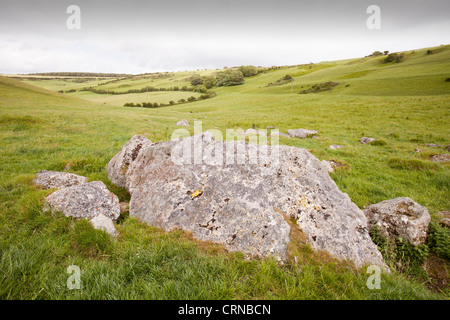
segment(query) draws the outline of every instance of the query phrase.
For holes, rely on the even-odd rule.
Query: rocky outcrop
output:
[[[119,217],[120,213],[119,201],[116,195],[115,195],[109,191],[104,183],[99,181],[92,182],[81,184],[60,189],[54,192],[47,197],[45,210],[56,211],[61,211],[65,216],[69,217],[91,219],[101,214],[115,221]]]
[[[368,226],[370,230],[377,225],[380,229],[381,236],[388,236],[392,238],[400,237],[408,241],[414,245],[418,245],[423,244],[426,240],[428,228],[431,218],[428,210],[408,197],[400,197],[394,199],[382,201],[382,202],[368,206],[364,211],[365,214],[368,220]]]
[[[287,133],[290,137],[303,138],[307,138],[314,135],[318,133],[318,131],[317,130],[299,129],[289,129],[288,131],[287,129]]]
[[[428,146],[426,147],[440,148],[443,146],[432,143],[428,143],[424,145]]]
[[[72,173],[42,170],[37,173],[36,177],[33,182],[37,185],[41,186],[45,189],[58,189],[72,186],[81,184],[87,182],[87,178],[82,176],[77,175]]]
[[[116,185],[121,187],[125,187],[125,175],[130,165],[137,157],[139,153],[143,146],[150,145],[153,143],[150,140],[143,136],[135,135],[122,147],[122,150],[111,159],[107,166],[108,177],[112,183]]]
[[[450,154],[435,154],[430,156],[430,160],[434,162],[449,162],[450,160]]]
[[[190,231],[198,239],[223,243],[228,250],[244,252],[251,255],[261,256],[270,254],[282,258],[286,256],[290,228],[284,216],[294,218],[314,249],[323,250],[338,258],[351,260],[358,266],[373,264],[385,266],[381,254],[370,238],[364,213],[351,201],[347,194],[341,192],[319,160],[304,149],[286,146],[260,146],[239,141],[230,142],[215,141],[211,134],[205,133],[192,137],[143,146],[135,160],[131,162],[125,174],[125,185],[131,195],[129,214],[149,224],[168,230],[179,228]]]

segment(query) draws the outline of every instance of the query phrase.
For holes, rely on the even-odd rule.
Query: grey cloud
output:
[[[206,67],[210,68],[244,64],[269,65],[294,64],[346,58],[364,55],[378,49],[397,51],[448,43],[450,27],[448,16],[450,2],[438,0],[430,1],[404,0],[400,1],[372,0],[329,1],[231,0],[224,1],[212,0],[93,1],[81,0],[39,1],[2,0],[0,14],[0,72],[64,71],[77,66],[83,71],[124,72],[145,72]],[[371,3],[381,6],[382,30],[367,30],[366,25],[366,9]],[[81,30],[67,30],[66,25],[66,9],[72,3],[81,7]]]

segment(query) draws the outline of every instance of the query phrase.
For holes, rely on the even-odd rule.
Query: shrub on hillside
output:
[[[287,83],[293,81],[293,77],[291,75],[287,74],[282,78],[273,83],[268,83],[267,87],[268,86],[271,86],[282,85]]]
[[[397,63],[401,62],[404,58],[404,57],[403,53],[397,54],[399,53],[391,53],[384,59],[384,63],[388,63],[392,62]]]
[[[216,84],[216,78],[213,76],[207,76],[203,77],[203,84],[207,90],[215,86]]]
[[[333,89],[336,86],[340,84],[338,82],[334,82],[330,81],[328,82],[315,84],[311,86],[311,88],[304,90],[303,90],[299,92],[300,94],[317,93],[324,91],[328,91]]]
[[[190,79],[190,84],[193,86],[203,85],[204,81],[202,77],[199,75],[193,75]]]
[[[240,85],[244,83],[245,82],[243,73],[239,70],[226,69],[228,70],[220,72],[216,75],[216,85],[219,86],[229,86]]]
[[[256,67],[251,65],[247,66],[243,66],[239,67],[239,69],[242,73],[244,77],[249,77],[254,76],[258,74],[258,71]]]

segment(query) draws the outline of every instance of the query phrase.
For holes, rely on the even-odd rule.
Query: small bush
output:
[[[193,86],[203,85],[204,81],[202,77],[198,75],[193,75],[191,78],[190,84]]]
[[[216,76],[216,85],[219,86],[229,86],[240,85],[244,83],[245,82],[243,73],[239,70],[234,70],[228,69],[228,70],[221,72],[219,72]]]
[[[254,76],[258,74],[258,71],[256,67],[251,65],[247,66],[243,66],[239,67],[239,69],[242,73],[244,77],[249,77]]]
[[[429,253],[429,247],[425,244],[417,246],[412,245],[406,240],[400,237],[393,239],[389,237],[385,237],[381,235],[379,227],[375,225],[370,232],[370,236],[382,254],[387,264],[401,271],[407,269],[420,267],[428,257]]]
[[[312,85],[311,88],[304,90],[303,90],[299,92],[300,94],[317,93],[324,91],[328,91],[333,89],[336,86],[340,84],[338,82],[334,82],[328,81],[330,82],[321,83]]]
[[[404,58],[404,57],[403,53],[397,54],[399,53],[391,53],[384,59],[384,63],[391,63],[389,62],[400,63]]]
[[[450,229],[442,226],[435,222],[431,222],[429,226],[429,230],[427,239],[427,243],[430,248],[438,255],[446,259],[450,259]]]

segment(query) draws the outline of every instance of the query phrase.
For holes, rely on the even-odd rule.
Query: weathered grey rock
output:
[[[328,172],[332,173],[334,172],[334,168],[331,163],[331,162],[326,160],[322,160],[321,162],[324,167],[325,167]]]
[[[334,145],[330,145],[329,148],[335,150],[337,150],[344,147],[343,145],[333,144]]]
[[[272,131],[269,135],[269,137],[278,136],[280,136],[286,138],[290,138],[292,137],[287,134],[280,132],[276,131]]]
[[[122,150],[111,159],[107,166],[108,177],[112,183],[121,187],[125,187],[125,175],[127,170],[130,165],[137,157],[142,147],[147,145],[151,145],[152,143],[150,140],[143,136],[135,135],[122,147]]]
[[[287,134],[292,137],[301,138],[307,138],[318,133],[318,131],[317,130],[299,129],[289,129],[288,131],[287,129]]]
[[[422,149],[416,148],[413,150],[418,153],[422,152]]]
[[[374,138],[366,137],[362,137],[360,140],[361,143],[363,144],[367,144],[374,141],[376,140]]]
[[[435,154],[430,157],[430,160],[434,162],[449,162],[450,160],[450,154]]]
[[[183,119],[183,120],[177,122],[176,125],[179,126],[190,126],[189,122],[187,120]]]
[[[432,143],[427,143],[426,146],[430,147],[439,148],[443,146]]]
[[[100,181],[94,181],[60,189],[49,195],[46,199],[46,210],[57,211],[61,211],[66,217],[83,218],[90,219],[102,214],[110,218],[115,221],[119,217],[120,213],[119,201],[116,195],[115,195],[109,191],[104,183]]]
[[[441,211],[437,213],[437,216],[440,218],[439,223],[441,225],[450,228],[450,211]]]
[[[381,235],[395,238],[400,237],[408,241],[414,245],[419,245],[425,243],[428,229],[431,218],[428,210],[408,197],[400,197],[394,199],[382,201],[382,202],[368,206],[364,211],[365,214],[368,219],[368,226],[370,230],[375,226],[379,226]]]
[[[72,173],[42,170],[37,173],[36,177],[33,182],[37,185],[41,186],[46,189],[52,189],[56,188],[57,189],[76,185],[88,182],[87,181],[87,178],[82,176],[77,175]]]
[[[113,237],[118,237],[119,233],[116,228],[115,229],[114,222],[109,218],[102,214],[99,215],[89,220],[93,227],[96,229],[105,231]]]
[[[275,129],[278,127],[274,126],[266,126],[266,129]]]
[[[168,230],[176,228],[191,231],[195,238],[223,243],[228,250],[236,250],[258,256],[270,254],[283,258],[286,254],[290,228],[282,215],[295,217],[300,228],[307,236],[314,249],[323,250],[340,259],[350,259],[358,266],[368,263],[385,267],[381,254],[370,238],[364,213],[351,201],[347,194],[341,192],[319,160],[304,149],[286,146],[264,147],[237,141],[233,142],[215,141],[211,134],[205,133],[194,137],[145,146],[126,172],[126,187],[131,194],[130,214],[149,224]],[[176,156],[186,144],[193,155],[182,165]],[[261,156],[258,162],[253,162],[252,153],[267,151],[271,156],[265,163]],[[241,147],[246,150],[243,164],[236,161]],[[215,155],[228,154],[222,159]],[[199,147],[192,150],[191,143]],[[235,161],[229,161],[232,156]]]

